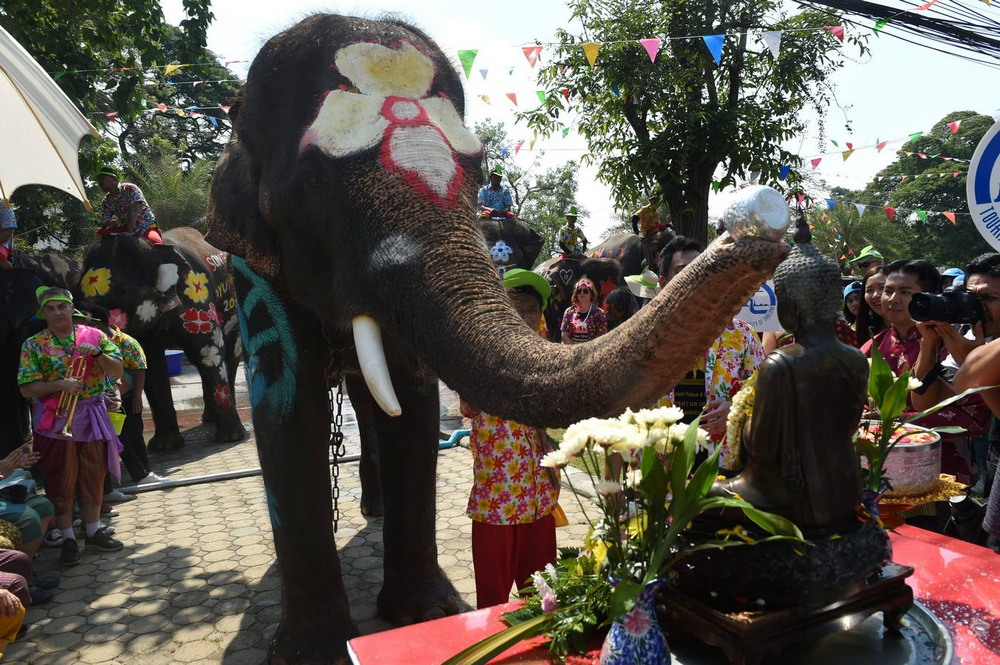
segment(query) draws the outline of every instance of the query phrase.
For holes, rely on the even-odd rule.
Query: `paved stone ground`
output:
[[[120,515],[110,520],[126,547],[119,553],[83,553],[83,563],[65,571],[54,601],[27,611],[28,634],[7,649],[6,662],[57,665],[72,663],[111,663],[153,665],[184,663],[255,665],[266,661],[266,646],[279,620],[279,585],[261,479],[257,476],[141,493],[136,501],[117,505]],[[382,519],[362,517],[356,465],[346,465],[341,473],[342,516],[337,538],[353,617],[363,634],[392,628],[375,616],[375,598],[381,583]],[[458,447],[440,453],[438,468],[437,530],[440,562],[469,608],[475,605],[470,545],[472,528],[464,512],[471,481],[471,455],[466,448]],[[233,444],[214,444],[212,426],[196,426],[200,416],[197,376],[187,367],[183,376],[172,379],[177,403],[191,409],[180,414],[188,445],[178,452],[150,454],[154,469],[176,479],[258,467],[253,439]],[[559,544],[580,544],[587,528],[576,500],[564,489],[562,504],[572,524],[558,530]],[[345,398],[345,429],[349,453],[358,450],[357,426]],[[57,549],[43,549],[35,563],[39,570],[59,569]],[[456,410],[455,396],[443,388],[443,418],[453,424]],[[237,390],[238,404],[246,406],[245,390]]]

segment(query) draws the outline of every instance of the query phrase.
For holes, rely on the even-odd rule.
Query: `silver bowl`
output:
[[[940,479],[942,442],[939,434],[926,428],[915,425],[905,425],[907,429],[917,432],[926,433],[932,435],[932,440],[919,443],[900,442],[890,452],[884,465],[885,473],[893,489],[886,494],[893,496],[918,496],[933,491],[938,485]],[[860,431],[864,432],[865,424],[872,421],[862,421]]]

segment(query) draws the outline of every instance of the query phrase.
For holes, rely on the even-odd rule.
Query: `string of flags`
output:
[[[720,64],[726,37],[739,37],[752,34],[757,35],[775,59],[779,56],[783,33],[798,32],[815,32],[826,31],[843,44],[845,34],[843,25],[827,25],[820,28],[807,28],[784,30],[776,30],[742,31],[716,34],[641,38],[634,41],[612,41],[606,42],[590,41],[579,44],[590,67],[594,67],[602,46],[613,44],[639,43],[653,64],[656,60],[665,41],[701,39],[717,66]],[[464,49],[456,51],[459,59],[467,79],[471,76],[475,60],[479,53],[479,49]],[[543,46],[537,44],[520,48],[530,67],[534,69],[540,58]],[[485,79],[489,73],[489,69],[479,69],[480,74]]]
[[[204,106],[170,107],[163,103],[159,103],[150,108],[145,109],[142,113],[153,113],[157,112],[170,113],[183,118],[187,117],[194,118],[203,118],[215,127],[220,126],[220,122],[224,122],[224,120],[208,114],[200,113],[200,111],[211,110],[221,110],[228,115],[231,106],[227,105]],[[111,122],[117,120],[118,115],[118,111],[110,110],[108,111],[98,112],[92,113],[95,115],[103,115]]]
[[[827,210],[833,211],[838,203],[854,207],[860,219],[867,211],[881,209],[886,215],[890,222],[894,222],[898,215],[903,216],[903,211],[911,211],[919,221],[926,223],[930,219],[930,215],[941,215],[953,225],[957,225],[957,216],[972,217],[971,213],[959,213],[952,211],[931,211],[923,209],[892,207],[894,206],[881,206],[841,200],[827,197],[824,201]],[[796,198],[800,205],[806,200],[807,196],[800,192]],[[821,210],[823,204],[819,204]]]
[[[131,67],[111,66],[104,68],[61,70],[54,72],[47,72],[57,81],[64,76],[76,74],[100,72],[105,72],[110,75],[117,72],[138,71],[153,73],[163,70],[163,75],[168,76],[179,69],[203,66],[219,67],[218,60],[208,62],[186,63],[174,63],[163,65],[154,65],[142,67]],[[247,60],[226,60],[222,66],[226,68],[233,64],[250,62]]]

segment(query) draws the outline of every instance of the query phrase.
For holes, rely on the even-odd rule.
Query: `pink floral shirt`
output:
[[[474,478],[467,509],[467,513],[472,520],[493,525],[510,525],[534,522],[552,512],[558,500],[559,490],[558,477],[552,469],[541,467],[539,463],[546,451],[544,431],[482,412],[463,412],[472,419],[471,447],[473,454]]]

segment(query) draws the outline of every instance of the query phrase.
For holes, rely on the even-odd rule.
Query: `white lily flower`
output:
[[[543,456],[540,462],[540,466],[548,468],[562,468],[568,465],[570,460],[562,451],[556,450],[557,451],[552,451]]]
[[[595,483],[596,491],[602,496],[609,496],[623,492],[622,487],[620,483],[616,481],[606,480],[600,480]]]
[[[923,384],[921,381],[910,375],[907,382],[907,390],[912,391],[921,388]]]

